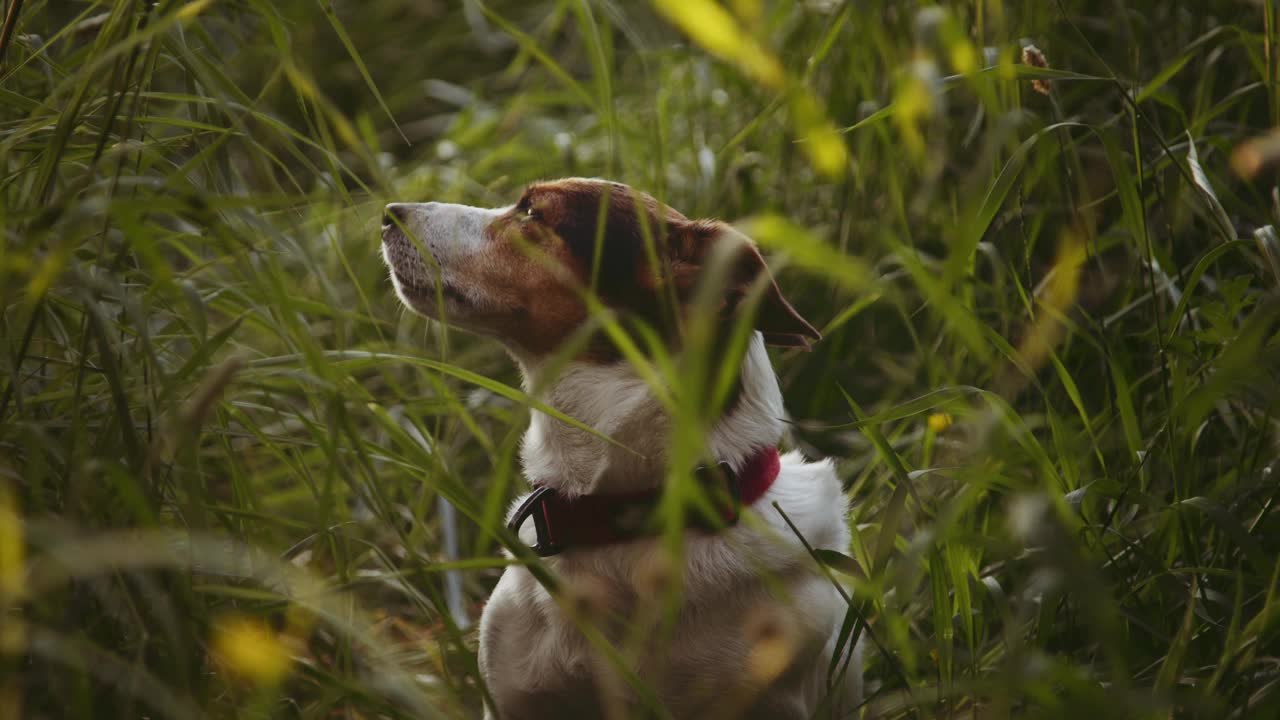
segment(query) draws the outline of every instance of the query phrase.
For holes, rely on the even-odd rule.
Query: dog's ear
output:
[[[748,237],[725,223],[704,220],[677,223],[668,233],[672,280],[687,298],[697,281],[713,283],[724,291],[716,304],[722,317],[734,318],[747,307],[754,294],[760,293],[759,305],[753,326],[761,332],[766,343],[775,346],[810,349],[812,341],[821,340],[821,333],[801,316],[784,296],[756,246]]]

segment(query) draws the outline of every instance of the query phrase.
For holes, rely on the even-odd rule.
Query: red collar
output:
[[[553,555],[570,548],[608,545],[653,535],[660,530],[652,521],[653,511],[662,496],[662,488],[632,493],[587,495],[568,497],[550,487],[538,486],[509,521],[508,528],[516,534],[525,521],[532,517],[537,531],[537,544],[531,548],[541,556]],[[754,453],[736,474],[726,462],[697,468],[694,472],[720,515],[714,518],[694,508],[689,515],[689,526],[711,533],[737,523],[741,507],[753,505],[769,490],[780,472],[780,458],[777,448],[767,447]]]

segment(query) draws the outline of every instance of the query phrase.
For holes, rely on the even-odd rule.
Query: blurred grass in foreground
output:
[[[0,713],[7,717],[475,716],[481,697],[469,628],[498,573],[500,511],[521,485],[515,451],[529,404],[508,361],[492,343],[442,332],[397,307],[377,252],[376,224],[384,200],[428,199],[505,205],[533,178],[604,175],[652,192],[688,214],[732,218],[787,265],[782,284],[827,337],[812,353],[776,356],[801,448],[835,457],[849,490],[857,538],[845,557],[825,554],[877,640],[868,653],[869,713],[879,717],[1275,717],[1280,714],[1280,527],[1277,449],[1280,210],[1273,129],[1280,121],[1274,4],[999,0],[942,3],[624,2],[8,2],[14,31],[0,40],[0,338]],[[461,544],[455,559],[445,556],[440,499],[456,505]],[[465,607],[449,607],[446,577],[461,577]]]

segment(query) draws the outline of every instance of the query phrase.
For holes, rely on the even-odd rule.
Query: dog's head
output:
[[[674,344],[702,279],[711,275],[712,263],[722,261],[714,310],[726,319],[735,317],[753,291],[762,293],[754,325],[771,344],[803,348],[821,336],[785,299],[753,243],[727,224],[712,220],[694,220],[623,184],[591,179],[567,179],[530,185],[513,205],[491,209],[440,203],[398,203],[387,205],[382,229],[383,253],[399,297],[413,310],[471,331],[496,337],[524,354],[536,357],[551,354],[588,319],[590,291],[619,316],[643,320]]]

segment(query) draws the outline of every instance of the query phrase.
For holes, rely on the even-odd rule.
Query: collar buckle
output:
[[[531,548],[539,557],[546,557],[556,555],[563,551],[564,547],[556,542],[550,531],[550,525],[548,517],[548,503],[554,496],[550,487],[544,486],[535,489],[517,510],[508,524],[508,528],[518,539],[520,527],[532,516],[537,540]]]

